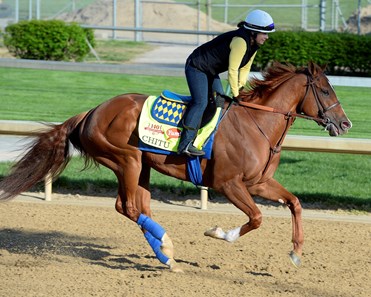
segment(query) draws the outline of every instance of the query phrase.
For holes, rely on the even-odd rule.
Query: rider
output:
[[[205,154],[204,151],[198,149],[193,145],[193,141],[196,137],[201,123],[202,117],[207,105],[211,94],[215,92],[222,94],[224,93],[219,74],[228,70],[228,79],[233,97],[239,96],[239,89],[245,85],[253,61],[257,51],[262,44],[268,39],[268,33],[275,31],[273,19],[267,12],[260,10],[252,10],[246,17],[246,19],[238,24],[238,29],[221,34],[212,40],[200,46],[193,51],[186,61],[185,70],[186,77],[192,99],[186,110],[183,120],[183,130],[178,148],[178,155],[183,153],[189,156],[201,156]]]

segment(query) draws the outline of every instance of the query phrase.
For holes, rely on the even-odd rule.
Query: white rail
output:
[[[334,153],[364,154],[371,154],[371,139],[345,138],[337,138],[326,136],[328,137],[310,136],[287,135],[282,145],[283,149],[295,151],[327,152]]]
[[[284,150],[299,151],[321,152],[338,153],[361,154],[366,154],[371,155],[371,139],[345,138],[310,136],[288,135],[285,139],[282,146]],[[17,135],[29,135],[33,132],[41,130],[46,127],[42,124],[28,121],[4,121],[0,120],[0,134]],[[52,198],[52,180],[50,176],[47,176],[45,180],[45,200],[49,202]],[[208,193],[207,187],[201,187],[201,192],[200,196],[201,202],[201,209],[207,209]]]

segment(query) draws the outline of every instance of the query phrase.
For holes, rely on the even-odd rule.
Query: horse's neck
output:
[[[297,75],[284,82],[268,95],[262,94],[264,95],[251,101],[257,104],[267,106],[286,112],[295,112],[300,102],[304,96],[306,88],[307,79],[305,75]]]
[[[306,77],[303,75],[297,75],[283,83],[268,95],[264,95],[249,102],[273,108],[273,109],[280,112],[270,111],[263,111],[252,109],[248,109],[247,111],[251,116],[251,120],[255,126],[259,129],[264,136],[269,139],[271,144],[276,144],[285,134],[293,122],[285,115],[291,112],[296,112],[297,107],[305,95],[306,87]]]

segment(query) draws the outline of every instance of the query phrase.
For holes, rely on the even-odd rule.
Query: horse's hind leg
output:
[[[169,266],[172,272],[181,272],[181,270],[174,259],[173,244],[163,227],[151,218],[149,185],[150,175],[150,168],[145,166],[143,168],[139,168],[142,164],[141,162],[138,164],[134,162],[133,166],[127,166],[127,162],[120,170],[115,171],[119,184],[119,189],[116,201],[116,210],[138,224],[141,228],[147,241],[154,252],[157,258],[160,262]]]
[[[150,172],[150,167],[143,165],[139,180],[139,184],[137,190],[136,197],[137,201],[139,201],[142,208],[142,213],[147,216],[140,216],[137,222],[142,228],[145,237],[148,242],[152,248],[158,259],[163,263],[169,266],[171,271],[176,272],[182,272],[182,270],[179,266],[174,259],[174,249],[172,241],[168,235],[162,227],[157,223],[151,219],[150,203],[151,195],[149,190]],[[143,219],[142,223],[139,222]]]

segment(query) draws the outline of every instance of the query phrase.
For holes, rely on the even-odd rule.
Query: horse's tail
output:
[[[86,113],[82,113],[69,119],[63,123],[58,125],[51,125],[49,130],[33,134],[36,138],[28,147],[24,156],[12,166],[10,173],[0,183],[0,200],[10,200],[22,192],[26,191],[37,183],[41,181],[49,174],[54,177],[61,173],[70,160],[69,147],[69,137],[86,115]]]

